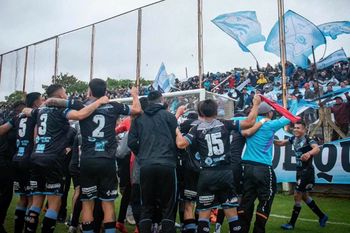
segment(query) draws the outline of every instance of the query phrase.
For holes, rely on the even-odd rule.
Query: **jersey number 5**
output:
[[[104,132],[100,131],[104,128],[105,124],[105,117],[102,115],[95,115],[93,118],[94,123],[98,124],[97,128],[92,132],[92,136],[95,137],[104,137]]]
[[[221,138],[221,132],[217,132],[219,133],[207,134],[205,137],[206,142],[207,140],[208,152],[208,156],[218,155],[222,155],[224,152],[224,146],[223,142]]]
[[[25,135],[26,130],[26,126],[27,118],[23,118],[20,120],[18,132],[19,137],[24,137]]]

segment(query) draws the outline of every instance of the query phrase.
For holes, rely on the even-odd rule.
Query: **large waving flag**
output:
[[[318,27],[322,32],[325,35],[323,36],[328,36],[332,38],[334,40],[336,39],[338,35],[343,34],[350,34],[350,22],[348,21],[338,21],[334,22],[331,22],[319,25]]]
[[[256,12],[254,11],[242,11],[238,12],[230,13],[220,15],[211,21],[222,30],[230,36],[237,41],[241,49],[245,52],[250,52],[247,47],[248,45],[262,41],[265,41],[265,37],[261,33],[261,26],[257,19]]]
[[[312,54],[312,46],[315,48],[321,45],[326,43],[325,37],[319,29],[311,22],[305,18],[294,12],[289,10],[284,14],[285,28],[286,48],[286,52],[287,60],[303,68],[307,68],[309,64],[308,63],[308,56]],[[268,37],[264,47],[265,51],[273,53],[280,57],[279,36],[279,22],[277,22],[272,29]]]
[[[328,67],[340,61],[348,61],[348,59],[343,48],[334,52],[318,62],[317,63],[317,68],[319,69],[323,69]]]
[[[152,85],[155,90],[158,90],[162,92],[169,92],[175,80],[175,75],[173,74],[167,74],[164,63],[162,61],[162,63],[155,79]]]

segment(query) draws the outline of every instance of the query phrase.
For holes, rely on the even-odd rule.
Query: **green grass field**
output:
[[[306,205],[304,205],[298,220],[296,228],[293,232],[304,233],[316,232],[319,233],[350,233],[350,199],[336,198],[314,197],[314,200],[317,202],[321,209],[327,213],[329,217],[329,222],[325,228],[320,228],[316,217]],[[274,233],[285,232],[280,227],[280,225],[287,222],[290,216],[293,204],[293,197],[289,195],[278,194],[275,198],[270,218],[267,225],[267,233]],[[9,233],[13,232],[13,219],[17,198],[18,197],[14,196],[7,216],[5,227]],[[58,224],[55,232],[67,232],[67,227],[63,224]],[[222,233],[227,233],[228,231],[226,222],[223,227]],[[133,232],[134,226],[128,226],[129,232]],[[116,206],[118,211],[120,198],[117,199]],[[71,209],[69,204],[69,214]]]

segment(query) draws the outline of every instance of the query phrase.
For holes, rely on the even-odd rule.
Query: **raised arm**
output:
[[[241,131],[242,136],[247,137],[249,137],[256,133],[264,123],[270,120],[271,119],[265,118],[262,119],[258,122],[255,123],[253,127],[246,129]]]
[[[256,95],[255,94],[253,101],[253,106],[246,120],[240,121],[240,127],[241,129],[245,129],[250,128],[255,124],[257,115],[258,113],[258,109],[261,102],[261,100],[260,96]]]
[[[62,107],[69,107],[69,101],[71,100],[67,100],[59,98],[48,98],[44,103],[45,106],[49,106]]]
[[[109,100],[107,96],[103,96],[87,106],[78,111],[74,110],[70,110],[66,115],[67,119],[72,120],[82,120],[86,118],[92,114],[100,105],[105,104],[109,102]]]
[[[187,148],[190,144],[190,142],[183,136],[182,135],[179,129],[177,127],[176,132],[176,144],[179,149],[183,149]]]
[[[277,131],[287,125],[290,124],[290,120],[285,117],[281,117],[280,119],[274,120],[269,123],[271,128],[275,131]],[[292,103],[291,107],[289,111],[294,115],[297,113],[298,107],[297,101],[295,97],[293,97]]]
[[[274,140],[274,145],[282,147],[287,145],[289,142],[289,140]]]
[[[139,92],[138,88],[134,87],[133,86],[130,92],[131,95],[133,99],[133,102],[130,110],[130,114],[133,115],[138,115],[142,113],[142,110],[140,102],[138,96],[138,92]]]

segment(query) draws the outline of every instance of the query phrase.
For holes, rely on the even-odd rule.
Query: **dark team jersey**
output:
[[[201,162],[201,167],[204,168],[228,166],[230,165],[230,131],[235,130],[239,131],[239,121],[220,121],[216,119],[211,122],[202,122],[192,128],[188,134],[185,137],[199,153]]]
[[[185,150],[179,150],[180,158],[185,169],[187,169],[195,171],[199,171],[200,167],[200,158],[199,153],[196,153],[196,148],[195,148],[191,145]],[[179,128],[181,133],[184,135],[188,133],[189,133],[190,129],[195,126],[199,124],[201,121],[196,119],[187,119],[187,120],[180,124]]]
[[[66,135],[68,131],[70,126],[66,116],[68,109],[63,108],[51,107],[42,107],[32,111],[32,117],[36,119],[36,123],[37,127],[36,132],[36,144],[33,151],[32,156],[33,159],[40,158],[44,156],[57,157],[61,155],[67,144]]]
[[[33,149],[34,143],[34,131],[36,123],[36,119],[33,117],[27,117],[24,115],[22,113],[14,124],[17,129],[17,141],[16,139],[17,149],[15,155],[14,155],[12,160],[15,161],[26,161],[29,159]]]
[[[120,115],[130,115],[130,108],[126,105],[115,102],[111,102],[111,103],[103,105],[98,108],[87,118],[83,120],[79,121],[81,131],[82,139],[82,144],[81,148],[82,152],[81,158],[94,158],[99,157],[110,158],[114,158],[117,146],[115,129],[117,120]],[[87,104],[92,103],[90,102],[92,101],[84,103]]]
[[[303,154],[308,152],[313,149],[312,148],[311,145],[313,144],[318,145],[316,141],[306,136],[299,138],[292,136],[293,137],[289,138],[289,142],[292,144],[294,152],[296,159],[297,170],[312,168],[313,166],[312,162],[313,160],[312,156],[309,160],[305,161],[302,161],[301,158]]]

